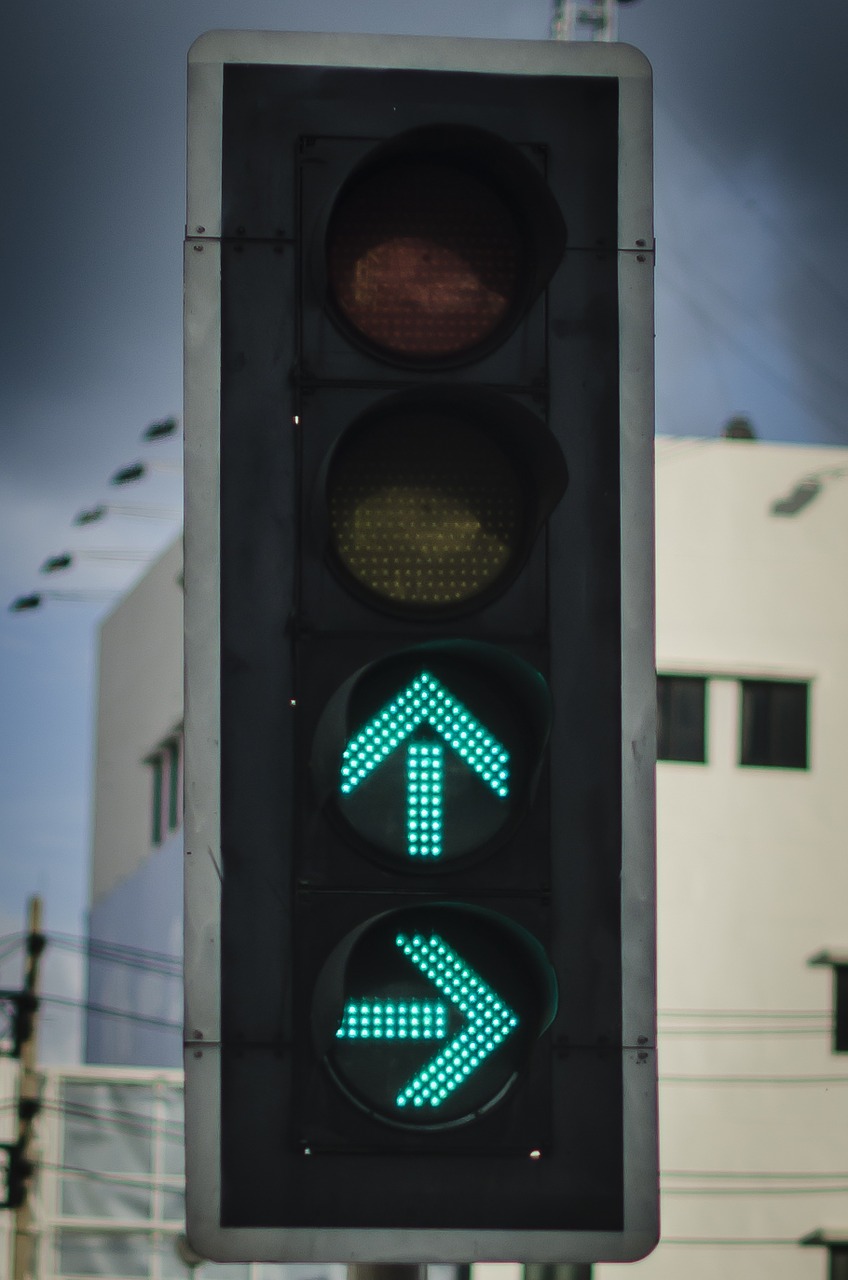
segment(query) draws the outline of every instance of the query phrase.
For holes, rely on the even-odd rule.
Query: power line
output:
[[[817,1036],[831,1031],[833,1024],[829,1021],[820,1023],[797,1026],[773,1026],[743,1025],[727,1026],[715,1025],[693,1026],[670,1026],[662,1029],[660,1033],[663,1037],[692,1035],[710,1038],[716,1036],[760,1037],[785,1036]]]
[[[774,344],[785,344],[789,341],[804,366],[815,372],[818,377],[827,382],[839,393],[848,396],[848,381],[822,363],[813,355],[805,351],[798,350],[797,345],[786,336],[775,332],[765,333],[763,329],[763,316],[762,312],[750,307],[717,279],[701,271],[701,278],[708,288],[718,295],[724,306],[728,307],[740,317],[757,327],[758,334]],[[671,248],[672,256],[678,259],[680,269],[688,274],[693,269],[700,270],[701,265],[695,258],[676,247]],[[662,270],[664,271],[666,263],[664,260]]]
[[[70,1174],[99,1182],[107,1181],[119,1187],[149,1189],[156,1187],[172,1192],[184,1190],[184,1174],[180,1173],[168,1175],[164,1174],[147,1178],[128,1176],[116,1171],[101,1171],[47,1161],[39,1161],[38,1169],[46,1169],[66,1175]],[[174,1180],[168,1182],[168,1177]]]
[[[718,1008],[699,1008],[695,1009],[672,1008],[660,1011],[658,1016],[672,1018],[745,1018],[749,1019],[818,1018],[830,1017],[830,1010],[819,1010],[797,1009],[788,1010],[735,1008],[722,1009]]]
[[[147,969],[163,969],[172,970],[177,977],[182,975],[182,958],[178,955],[133,947],[100,939],[62,933],[50,933],[47,940],[64,949],[81,951],[89,956],[106,959],[132,967]]]
[[[169,976],[181,977],[183,971],[182,960],[179,955],[148,950],[77,935],[55,932],[46,935],[48,943],[59,948],[78,952],[90,957],[149,971],[160,971]],[[10,934],[0,938],[0,962],[9,957],[22,944],[25,934]]]
[[[751,1074],[725,1075],[664,1074],[659,1077],[660,1084],[689,1084],[722,1086],[751,1085],[839,1085],[848,1084],[848,1076],[824,1075],[755,1075]]]
[[[94,1123],[105,1120],[122,1131],[133,1130],[154,1136],[159,1135],[182,1143],[185,1129],[182,1119],[166,1119],[160,1122],[155,1116],[147,1115],[142,1111],[131,1111],[117,1108],[90,1106],[66,1101],[56,1101],[41,1099],[39,1110]],[[95,1085],[118,1083],[122,1086],[149,1091],[152,1082],[130,1082],[127,1086],[123,1081],[98,1081],[90,1082]],[[0,1103],[0,1112],[17,1111],[16,1099],[8,1099]],[[87,1087],[89,1082],[71,1078],[68,1083]],[[182,1086],[177,1086],[178,1091],[182,1097]]]
[[[809,413],[822,424],[826,424],[840,436],[845,436],[846,421],[837,419],[822,409],[799,387],[789,378],[776,371],[768,362],[764,361],[758,352],[736,333],[732,333],[694,299],[690,290],[683,286],[675,284],[672,278],[666,278],[666,284],[703,323],[710,326],[736,354],[743,353],[751,367],[755,368],[770,382],[792,400],[806,408]]]
[[[729,1187],[707,1186],[677,1187],[663,1187],[662,1194],[666,1196],[670,1195],[725,1196],[742,1197],[773,1195],[804,1195],[845,1194],[848,1190],[848,1180],[843,1176],[842,1182],[838,1185],[808,1186],[798,1186],[790,1187],[774,1185],[756,1187]]]
[[[73,997],[62,997],[55,995],[44,995],[40,997],[42,1003],[48,1003],[79,1008],[106,1016],[113,1016],[167,1030],[182,1031],[183,1023],[151,1015],[146,1015],[127,1010],[120,1009]]]
[[[785,1246],[800,1247],[800,1242],[797,1237],[786,1238],[750,1237],[677,1237],[662,1235],[660,1243],[664,1245],[681,1245],[733,1247],[742,1247],[749,1246],[762,1247]]]
[[[762,226],[773,239],[790,252],[792,261],[802,261],[806,276],[830,301],[843,320],[848,309],[848,299],[834,286],[832,281],[820,273],[817,266],[806,258],[798,237],[786,229],[772,216],[750,194],[745,192],[730,178],[724,165],[708,146],[682,124],[678,112],[666,106],[663,99],[655,95],[655,103],[662,111],[663,120],[674,127],[689,146],[700,153],[720,179],[726,188],[745,209],[759,220]]]
[[[836,1179],[842,1182],[848,1181],[848,1170],[842,1172],[786,1171],[730,1171],[708,1170],[670,1170],[664,1169],[660,1171],[664,1178],[698,1179],[753,1180],[757,1181],[766,1180],[821,1180]]]

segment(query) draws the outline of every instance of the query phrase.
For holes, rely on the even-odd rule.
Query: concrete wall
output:
[[[145,760],[182,720],[182,548],[179,540],[168,549],[106,619],[102,627],[99,658],[96,765],[90,902],[94,905],[128,877],[151,855],[150,769]]]
[[[85,1059],[87,1063],[176,1067],[182,1066],[182,1030],[183,998],[182,977],[183,837],[181,828],[147,857],[129,877],[94,903],[89,914],[88,1007],[86,1011]]]
[[[848,1227],[848,1178],[844,1178],[848,1108],[848,1058],[830,1052],[831,974],[807,961],[825,947],[848,947],[848,790],[846,786],[848,694],[848,451],[734,441],[657,441],[658,671],[709,676],[707,764],[658,763],[659,1005],[663,1245],[631,1271],[640,1277],[804,1277],[825,1280],[827,1250],[797,1247],[796,1240],[817,1227]],[[740,767],[740,684],[744,676],[811,681],[809,770]],[[810,504],[790,517],[771,514],[771,506],[807,475],[831,472]]]

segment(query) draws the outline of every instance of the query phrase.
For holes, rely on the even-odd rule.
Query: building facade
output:
[[[663,1243],[633,1271],[649,1280],[707,1277],[821,1280],[845,1262],[848,1226],[848,907],[846,744],[848,690],[848,450],[733,439],[658,439],[657,444],[657,650],[660,732],[658,775],[659,1028]],[[179,983],[166,958],[180,953],[181,616],[179,547],[172,547],[103,625],[91,915],[89,1061],[178,1065]]]
[[[88,991],[85,1056],[88,1063],[181,1067],[182,1061],[181,1029],[182,875],[182,544],[175,541],[106,619],[100,634],[93,837],[90,883]]]
[[[192,1280],[342,1280],[345,1269],[339,1266],[281,1267],[268,1265],[203,1263],[187,1246],[184,1233],[184,1184],[182,1071],[135,1068],[86,1067],[45,1071],[35,1145],[39,1168],[30,1192],[35,1246],[34,1280]],[[0,1221],[0,1249],[5,1243]]]

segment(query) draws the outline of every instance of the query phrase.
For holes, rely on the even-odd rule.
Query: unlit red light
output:
[[[426,160],[406,160],[366,176],[342,194],[332,217],[328,237],[329,288],[340,313],[356,332],[389,355],[421,361],[458,356],[474,350],[500,327],[511,311],[520,285],[523,243],[513,217],[503,200],[487,183],[453,165]]]

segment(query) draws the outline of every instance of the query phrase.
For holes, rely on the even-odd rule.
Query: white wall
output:
[[[658,671],[708,675],[708,764],[658,763],[658,869],[661,1145],[663,1243],[652,1257],[632,1268],[637,1277],[822,1278],[827,1274],[827,1251],[797,1248],[793,1242],[817,1227],[848,1228],[848,1057],[830,1052],[831,974],[806,962],[823,947],[848,947],[848,803],[846,733],[848,718],[848,451],[736,441],[657,441]],[[810,770],[739,767],[739,676],[781,676],[811,681]],[[795,516],[773,516],[769,507],[808,474],[844,469],[824,480],[820,494]],[[786,1244],[695,1245],[704,1240],[785,1240]]]
[[[170,546],[131,592],[117,606],[103,624],[100,640],[93,842],[90,900],[93,905],[122,882],[126,880],[151,853],[150,768],[144,761],[182,721],[182,549],[180,539]]]

